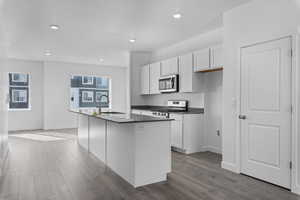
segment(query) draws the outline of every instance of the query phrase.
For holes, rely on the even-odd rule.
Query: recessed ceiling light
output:
[[[51,27],[50,28],[53,30],[58,30],[60,27],[57,25],[53,24],[49,26]]]
[[[133,38],[128,41],[132,43],[136,42],[136,40],[137,39]]]
[[[175,13],[174,15],[173,13],[173,18],[175,19],[179,19],[183,16],[179,13]]]
[[[51,56],[53,54],[49,51],[47,51],[43,54],[46,56]]]
[[[104,59],[102,58],[99,59],[100,62],[104,62]]]

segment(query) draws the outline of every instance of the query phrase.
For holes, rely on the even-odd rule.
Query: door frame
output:
[[[297,179],[299,175],[298,174],[297,170],[299,167],[299,161],[297,160],[298,152],[298,141],[297,133],[300,128],[297,124],[297,122],[300,116],[299,115],[300,113],[297,102],[300,101],[299,94],[300,96],[300,87],[298,83],[300,80],[300,68],[296,66],[300,64],[300,58],[298,55],[300,51],[300,33],[293,35],[287,35],[271,39],[271,40],[262,41],[254,43],[241,46],[238,50],[238,65],[236,85],[237,85],[236,92],[237,96],[236,97],[236,111],[237,109],[236,118],[236,131],[237,129],[236,138],[236,172],[241,174],[241,161],[242,163],[241,154],[241,122],[238,118],[238,115],[241,114],[241,73],[242,65],[241,61],[242,53],[242,49],[245,48],[274,41],[286,38],[290,38],[292,47],[293,54],[292,59],[291,89],[291,101],[293,109],[291,121],[291,159],[293,166],[291,172],[291,191],[295,193],[300,194],[300,186]]]

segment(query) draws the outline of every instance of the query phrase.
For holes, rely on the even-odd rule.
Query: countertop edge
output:
[[[152,119],[148,120],[138,121],[118,121],[110,119],[105,118],[100,116],[95,116],[91,114],[86,113],[72,110],[68,110],[68,111],[73,113],[85,115],[86,116],[95,118],[116,123],[124,124],[135,123],[142,123],[159,122],[167,122],[175,120],[173,119],[159,118],[155,118],[155,120],[150,120]]]
[[[165,112],[163,111],[159,111],[159,108],[162,107],[160,108],[165,108],[167,107],[161,106],[148,106],[149,107],[147,108],[144,107],[148,107],[144,105],[134,105],[130,107],[132,108],[130,109],[135,110],[144,110],[156,112]],[[189,110],[187,111],[179,112],[175,112],[169,111],[169,113],[174,114],[190,115],[193,114],[205,114],[204,108],[189,108]]]

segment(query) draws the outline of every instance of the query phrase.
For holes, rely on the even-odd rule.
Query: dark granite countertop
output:
[[[145,110],[161,112],[175,113],[182,114],[204,114],[204,108],[188,108],[188,110],[186,111],[173,111],[166,106],[159,106],[143,105],[134,105],[130,107],[132,108],[131,109],[141,110]]]
[[[118,112],[112,113],[103,113],[99,115],[93,115],[93,111],[89,110],[85,110],[84,109],[80,110],[69,110],[69,111],[74,113],[81,114],[91,117],[99,118],[100,119],[118,123],[134,123],[153,122],[167,121],[171,121],[174,119],[158,118],[149,116],[133,114],[117,113]]]

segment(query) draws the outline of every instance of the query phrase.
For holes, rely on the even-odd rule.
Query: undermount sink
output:
[[[100,113],[99,114],[99,115],[104,114],[124,114],[120,112],[102,112]]]

